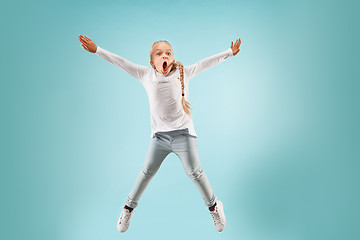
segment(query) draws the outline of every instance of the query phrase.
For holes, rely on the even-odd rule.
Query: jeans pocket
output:
[[[186,133],[181,134],[188,137],[195,138],[196,140],[197,137],[193,135],[190,135],[188,132]]]

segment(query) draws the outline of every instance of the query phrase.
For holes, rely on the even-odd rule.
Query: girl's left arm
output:
[[[222,62],[231,57],[236,55],[240,50],[239,48],[241,43],[240,37],[233,46],[233,42],[231,43],[231,47],[225,51],[201,60],[198,62],[192,65],[186,66],[184,66],[184,70],[187,75],[188,79],[190,79],[201,72],[206,70]]]

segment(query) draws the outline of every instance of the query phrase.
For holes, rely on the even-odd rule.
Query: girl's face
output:
[[[160,42],[156,44],[153,46],[152,59],[150,62],[151,65],[156,68],[156,71],[164,75],[167,75],[170,71],[175,61],[174,60],[173,52],[171,47],[168,43],[164,42]]]

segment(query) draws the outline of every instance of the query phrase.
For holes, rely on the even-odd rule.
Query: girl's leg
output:
[[[207,206],[210,207],[214,205],[216,201],[216,197],[213,191],[208,179],[203,171],[199,160],[197,146],[197,138],[186,134],[182,134],[175,138],[172,146],[175,153],[180,159],[187,174],[195,184],[200,192]]]
[[[157,137],[151,138],[151,140],[147,155],[145,161],[141,170],[131,191],[125,204],[131,208],[135,208],[137,205],[139,200],[147,186],[152,178],[156,173],[160,167],[160,166],[165,158],[170,152],[166,146],[166,144],[163,144]]]

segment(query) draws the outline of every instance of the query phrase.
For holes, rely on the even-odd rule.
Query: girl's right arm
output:
[[[131,75],[141,81],[142,81],[144,76],[147,69],[147,67],[135,64],[129,61],[122,57],[107,51],[106,50],[101,48],[94,43],[91,39],[86,36],[79,35],[79,39],[82,44],[82,47],[89,52],[95,53],[96,54],[111,63],[119,67],[130,74]]]
[[[140,80],[142,80],[144,76],[147,69],[147,67],[143,66],[133,63],[122,57],[107,51],[97,46],[97,49],[95,53],[96,54],[111,63],[119,67],[134,77]]]

